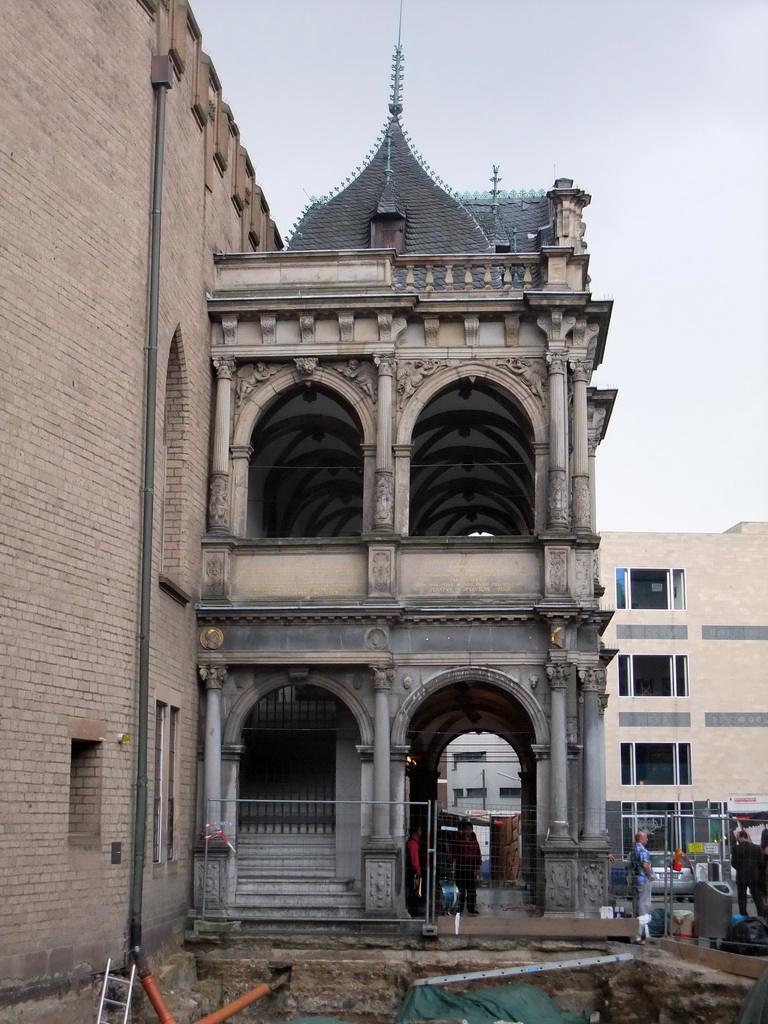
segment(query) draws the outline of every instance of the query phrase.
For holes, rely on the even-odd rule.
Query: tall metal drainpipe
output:
[[[166,98],[172,83],[173,70],[170,54],[152,57],[151,78],[155,99],[155,128],[151,227],[145,395],[143,500],[140,571],[140,607],[137,696],[138,704],[136,782],[130,915],[130,946],[134,955],[141,950],[143,885],[147,831],[147,774],[150,626],[152,575],[157,377],[158,305],[159,293],[162,193],[164,157]]]

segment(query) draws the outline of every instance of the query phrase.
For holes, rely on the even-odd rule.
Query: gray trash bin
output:
[[[719,939],[726,938],[731,924],[733,909],[733,888],[728,882],[698,881],[694,887],[694,935],[700,938]]]

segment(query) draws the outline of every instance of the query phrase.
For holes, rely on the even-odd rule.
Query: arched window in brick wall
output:
[[[163,443],[161,472],[162,530],[161,574],[177,586],[184,587],[187,582],[188,570],[186,551],[189,527],[186,503],[184,499],[187,477],[188,454],[185,443],[189,413],[188,385],[181,330],[177,327],[170,345],[165,382],[162,434]]]

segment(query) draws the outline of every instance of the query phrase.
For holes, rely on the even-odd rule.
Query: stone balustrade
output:
[[[446,257],[432,258],[428,256],[396,256],[393,276],[394,286],[397,291],[422,293],[487,291],[510,292],[541,289],[543,282],[543,269],[541,256],[537,254],[498,254],[490,255]]]

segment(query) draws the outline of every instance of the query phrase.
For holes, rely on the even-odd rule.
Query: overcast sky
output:
[[[501,164],[502,189],[551,188],[555,175],[571,177],[594,198],[585,213],[593,295],[615,301],[605,360],[592,383],[620,389],[609,432],[598,453],[598,523],[600,530],[722,531],[742,520],[768,520],[768,200],[768,134],[765,129],[768,88],[768,3],[753,0],[404,0],[404,125],[428,163],[454,190],[488,190],[492,164]],[[287,235],[311,195],[322,195],[351,175],[370,150],[387,116],[391,56],[397,37],[399,0],[191,0],[191,5],[279,229]]]

